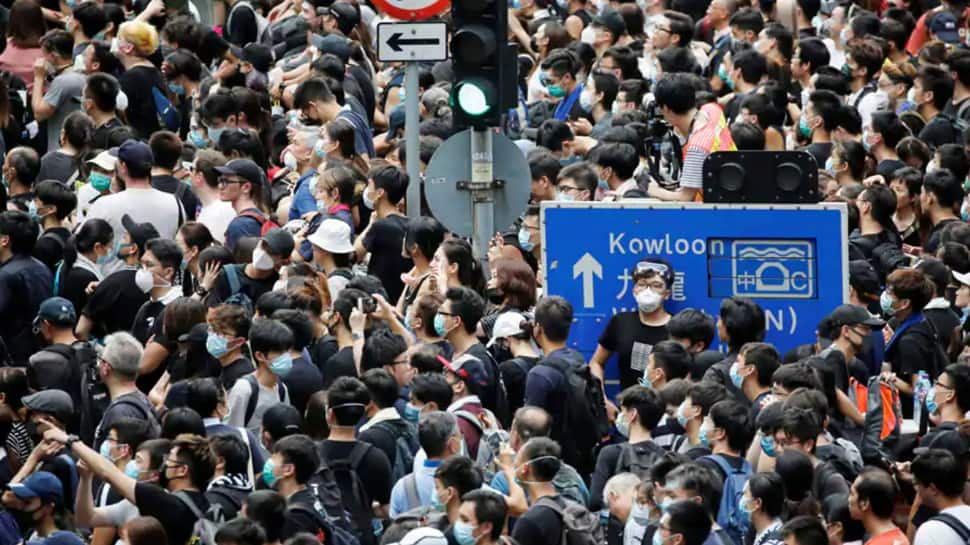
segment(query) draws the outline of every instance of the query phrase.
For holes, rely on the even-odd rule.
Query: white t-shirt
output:
[[[214,239],[222,244],[225,244],[225,234],[229,224],[237,215],[230,202],[226,201],[216,201],[207,205],[203,206],[197,217],[197,221],[206,226]]]
[[[180,218],[184,223],[185,217],[181,204],[175,195],[152,188],[145,189],[137,188],[130,188],[121,192],[103,196],[88,209],[87,218],[99,218],[108,222],[113,230],[116,246],[125,232],[122,222],[123,216],[128,215],[137,223],[152,223],[161,238],[173,239],[180,224]],[[114,259],[103,268],[107,274],[121,268],[121,261]]]
[[[85,183],[78,188],[77,193],[77,198],[78,202],[77,209],[77,223],[79,224],[83,223],[86,218],[92,203],[90,202],[101,195],[90,183]]]
[[[949,525],[941,521],[935,520],[929,520],[918,527],[915,535],[913,545],[964,545],[955,531],[951,529]],[[943,509],[941,513],[949,514],[960,520],[970,530],[970,506],[964,505]]]

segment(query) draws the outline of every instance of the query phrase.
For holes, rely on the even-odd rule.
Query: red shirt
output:
[[[865,545],[910,545],[906,535],[898,528],[893,528],[893,529],[873,537],[867,541]]]

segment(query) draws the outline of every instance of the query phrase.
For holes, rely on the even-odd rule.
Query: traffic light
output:
[[[454,32],[450,45],[454,76],[451,98],[453,106],[453,121],[457,129],[472,127],[480,129],[501,124],[502,114],[517,103],[516,73],[517,61],[515,48],[507,43],[507,0],[452,0],[452,20]]]

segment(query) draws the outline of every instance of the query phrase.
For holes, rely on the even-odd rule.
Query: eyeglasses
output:
[[[949,390],[952,390],[953,388],[947,385],[942,383],[938,380],[934,383],[934,386],[942,388]]]
[[[559,187],[562,191],[581,191],[581,188],[580,188],[576,186],[571,186],[563,184],[560,184]]]
[[[403,359],[405,360],[396,360],[392,361],[392,365],[394,366],[399,365],[410,365],[410,361],[407,359]]]
[[[174,460],[167,456],[163,460],[163,465],[169,467],[178,467],[187,465],[187,463],[183,462],[176,459]]]
[[[660,27],[655,27],[654,30],[656,32],[663,32],[670,33],[672,32],[670,28]]]
[[[242,180],[229,178],[225,177],[219,177],[217,183],[219,187],[223,187],[227,186],[231,184],[238,184],[242,183]]]
[[[436,313],[443,316],[453,317],[458,315],[456,314],[440,310]]]

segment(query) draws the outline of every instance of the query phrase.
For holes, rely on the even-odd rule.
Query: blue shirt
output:
[[[303,174],[296,183],[296,188],[289,212],[288,220],[291,221],[301,218],[304,214],[317,210],[317,205],[314,197],[309,188],[311,179],[317,174],[316,169],[310,169],[307,173]]]
[[[233,252],[237,243],[241,238],[248,237],[252,237],[261,238],[262,223],[250,216],[244,216],[240,214],[231,221],[228,226],[226,232],[226,248]],[[255,208],[249,210],[256,210],[261,216],[264,213]]]
[[[429,506],[434,492],[434,476],[441,463],[441,460],[429,460],[425,459],[419,472],[417,469],[414,473],[418,495],[421,502],[421,506]],[[391,518],[419,506],[409,505],[404,481],[409,477],[405,476],[397,481],[391,491],[389,513]]]
[[[575,87],[571,93],[570,93],[559,102],[554,113],[555,120],[563,121],[567,121],[574,105],[578,100],[584,88],[584,84],[578,84]]]

